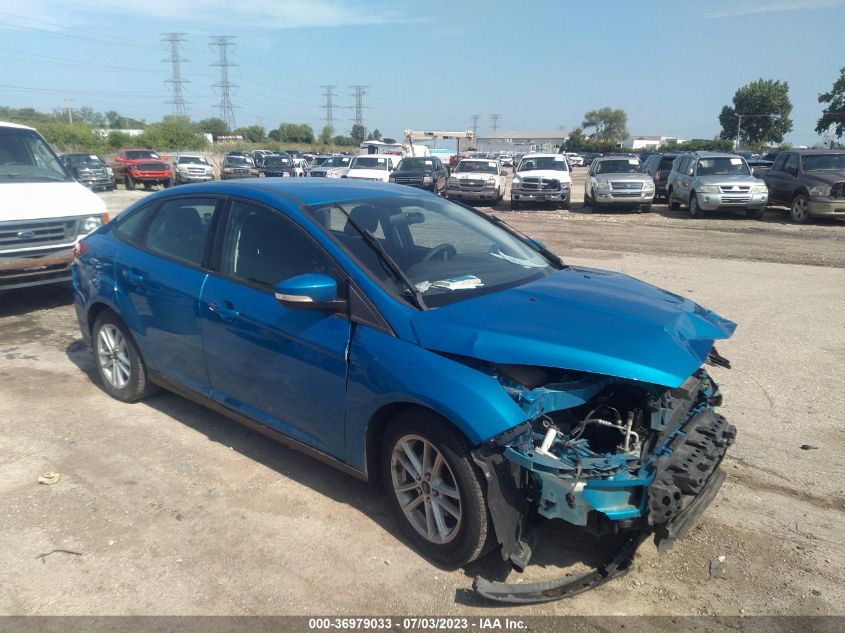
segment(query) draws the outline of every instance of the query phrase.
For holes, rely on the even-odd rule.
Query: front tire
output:
[[[510,208],[513,212],[520,209],[520,202],[512,199],[510,202]]]
[[[705,213],[701,209],[697,200],[697,195],[694,191],[690,197],[688,205],[688,209],[690,218],[695,219],[701,219]]]
[[[806,196],[799,194],[793,198],[790,209],[790,216],[793,222],[800,224],[804,224],[808,222],[810,216],[809,215],[808,202]]]
[[[112,311],[104,311],[97,319],[92,330],[92,342],[96,366],[101,379],[104,390],[115,399],[125,402],[132,402],[148,395],[154,391],[154,387],[148,380],[147,368],[127,328]]]
[[[136,184],[134,180],[131,176],[127,175],[125,181],[125,186],[126,190],[134,190]]]
[[[765,211],[765,207],[760,208],[752,208],[746,209],[746,215],[749,219],[758,220],[762,219],[764,215]]]
[[[486,505],[486,487],[482,474],[471,458],[469,442],[449,422],[428,411],[415,409],[399,414],[389,426],[382,441],[381,457],[382,479],[391,505],[403,532],[418,550],[431,559],[452,566],[461,566],[476,560],[492,548],[495,543],[492,524]]]

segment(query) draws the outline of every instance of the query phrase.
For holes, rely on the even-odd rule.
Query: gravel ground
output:
[[[460,570],[440,569],[404,545],[380,491],[288,449],[175,395],[163,393],[131,406],[110,399],[96,384],[92,355],[80,338],[68,290],[57,287],[12,291],[0,300],[0,453],[0,491],[6,509],[0,527],[0,614],[486,614],[492,609],[468,592],[474,575],[501,576],[504,570],[494,556]],[[649,542],[640,547],[636,569],[627,576],[569,600],[545,605],[495,609],[496,614],[808,615],[845,614],[845,480],[843,470],[845,392],[841,389],[845,352],[845,247],[845,223],[788,224],[784,210],[769,210],[762,222],[729,215],[695,221],[656,205],[653,213],[585,213],[580,202],[579,178],[572,211],[533,210],[510,213],[505,202],[494,212],[562,255],[568,263],[619,270],[688,296],[740,324],[735,337],[718,346],[734,367],[713,371],[725,394],[724,414],[738,427],[739,439],[725,460],[728,479],[719,496],[685,540],[661,557]],[[555,578],[603,559],[613,546],[562,524],[546,523],[541,530],[540,547],[524,579]],[[101,194],[114,214],[146,193],[119,191]],[[37,478],[46,471],[58,471],[62,478],[55,485],[38,485]],[[724,579],[711,576],[711,563],[723,557]]]

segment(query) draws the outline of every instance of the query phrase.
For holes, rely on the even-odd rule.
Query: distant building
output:
[[[111,133],[118,133],[126,135],[130,137],[136,137],[141,135],[145,131],[142,129],[112,129],[103,128],[99,129],[94,129],[93,132],[106,139]]]
[[[536,151],[557,152],[567,137],[567,133],[562,130],[524,130],[522,131],[502,131],[483,133],[479,133],[476,143],[476,147],[479,151],[525,153]]]
[[[665,136],[632,136],[622,142],[621,147],[624,149],[634,150],[649,149],[657,149],[662,145],[681,144],[685,142],[685,139],[680,139],[675,137]]]

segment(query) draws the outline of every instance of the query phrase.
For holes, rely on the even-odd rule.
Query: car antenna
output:
[[[427,307],[420,291],[406,275],[373,234],[364,228],[352,218],[350,213],[339,203],[334,203],[346,217],[348,222],[359,232],[366,243],[375,251],[382,261],[391,271],[397,278],[405,284],[410,292],[412,298],[419,309],[426,311]]]

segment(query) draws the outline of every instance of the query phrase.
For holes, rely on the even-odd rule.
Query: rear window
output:
[[[674,162],[675,158],[674,156],[670,157],[665,156],[661,158],[660,163],[657,170],[671,170],[673,162]]]

